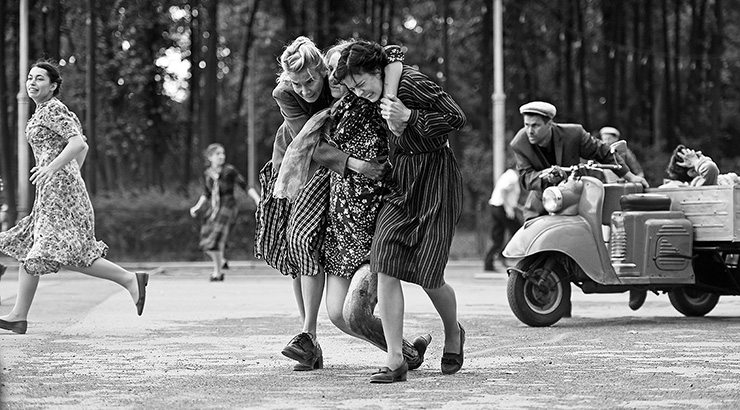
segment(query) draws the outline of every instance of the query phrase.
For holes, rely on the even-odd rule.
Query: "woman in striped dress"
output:
[[[402,355],[404,297],[400,281],[418,284],[426,291],[442,320],[445,331],[445,343],[441,365],[443,374],[453,374],[461,368],[463,361],[464,330],[457,320],[457,307],[454,289],[444,281],[444,269],[447,262],[455,226],[460,216],[462,204],[462,179],[454,156],[448,144],[448,134],[463,127],[466,121],[464,113],[451,97],[427,77],[411,67],[404,66],[397,96],[381,97],[383,93],[382,64],[384,51],[379,44],[359,40],[343,51],[334,76],[357,95],[374,102],[381,100],[380,108],[383,117],[390,122],[404,124],[402,133],[389,136],[396,147],[393,163],[391,189],[379,214],[371,251],[371,269],[378,274],[378,299],[388,350],[386,365],[372,375],[370,381],[376,383],[389,383],[406,380],[407,364]]]
[[[369,256],[378,213],[382,205],[382,198],[387,193],[386,178],[374,180],[356,172],[348,172],[343,176],[331,172],[329,203],[328,226],[324,252],[327,277],[326,288],[326,307],[331,322],[345,333],[366,341],[383,350],[387,349],[381,321],[374,311],[377,303],[377,275],[369,270]],[[351,41],[341,41],[326,52],[326,60],[329,73],[329,86],[334,97],[338,100],[332,108],[332,126],[329,138],[338,148],[357,158],[387,158],[389,151],[387,129],[376,104],[352,94],[342,85],[332,79],[331,73],[336,67],[342,50],[349,45]],[[411,370],[418,368],[423,362],[426,349],[432,338],[427,334],[416,337],[413,341],[403,340],[403,354]],[[403,61],[403,54],[399,46],[389,46],[385,50],[389,57],[384,65]],[[398,75],[392,74],[386,80],[385,91],[396,93],[401,70],[399,68]]]

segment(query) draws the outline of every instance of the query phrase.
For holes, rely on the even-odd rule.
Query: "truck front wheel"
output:
[[[569,308],[571,292],[570,283],[560,271],[560,265],[556,265],[553,269],[529,266],[524,268],[527,264],[523,261],[518,264],[517,269],[512,268],[507,285],[507,296],[510,307],[515,316],[521,321],[529,326],[538,327],[550,326],[555,323],[566,314]]]
[[[686,316],[693,317],[699,317],[708,314],[717,304],[719,300],[719,295],[700,291],[689,288],[679,288],[669,292],[668,295],[672,306],[679,312]]]

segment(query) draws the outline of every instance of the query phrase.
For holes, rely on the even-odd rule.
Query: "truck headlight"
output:
[[[548,187],[543,191],[542,198],[542,202],[545,209],[547,211],[550,213],[554,213],[560,211],[563,205],[563,197],[562,193],[560,189],[556,187]]]

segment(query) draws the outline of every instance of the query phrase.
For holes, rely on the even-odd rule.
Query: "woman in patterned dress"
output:
[[[391,193],[387,196],[379,214],[370,257],[371,269],[378,274],[378,301],[388,349],[386,365],[372,375],[370,381],[376,383],[389,383],[406,380],[407,363],[402,354],[404,299],[400,280],[420,285],[428,295],[439,314],[445,328],[445,340],[441,368],[444,374],[456,373],[461,367],[463,360],[464,331],[457,320],[457,307],[454,289],[444,281],[444,269],[447,262],[455,226],[460,216],[462,203],[462,178],[448,141],[448,133],[463,127],[466,121],[465,115],[455,101],[437,85],[415,69],[404,65],[397,96],[382,97],[381,114],[386,120],[405,123],[405,128],[400,135],[392,134],[391,139],[396,147],[391,177]],[[383,96],[383,82],[379,70],[383,64],[382,47],[373,42],[359,41],[344,49],[334,76],[357,95],[375,102]]]
[[[27,318],[41,275],[58,272],[62,267],[95,277],[110,280],[126,288],[135,303],[138,315],[142,314],[145,301],[148,274],[130,272],[104,258],[109,247],[94,237],[94,212],[80,170],[87,152],[87,147],[78,118],[57,97],[62,81],[56,65],[41,60],[32,66],[26,84],[28,94],[37,106],[26,127],[26,137],[34,154],[36,166],[31,169],[30,181],[36,186],[35,201],[30,214],[22,219],[12,229],[0,233],[0,251],[19,261],[18,293],[13,309],[0,319],[0,328],[23,334],[27,328]]]
[[[377,275],[369,270],[369,259],[372,240],[375,230],[377,216],[382,204],[382,198],[387,192],[385,179],[373,180],[362,174],[348,171],[343,176],[332,172],[330,176],[330,186],[327,235],[324,249],[327,278],[326,305],[330,320],[343,332],[366,341],[385,351],[387,349],[381,321],[374,313],[377,302]],[[329,140],[343,151],[357,158],[385,160],[389,153],[387,129],[376,104],[349,93],[346,87],[335,81],[331,74],[336,67],[342,50],[352,42],[341,41],[328,50],[325,57],[330,75],[328,79],[332,95],[337,100],[332,111],[332,119],[334,123]],[[432,338],[428,334],[417,338],[412,342],[403,339],[403,353],[411,370],[420,367],[424,359],[424,353]],[[403,54],[396,45],[386,50],[386,54],[391,54],[384,66],[393,61],[402,62]],[[396,93],[398,78],[387,81],[385,89]]]
[[[239,185],[245,192],[249,192],[246,180],[235,167],[225,162],[226,155],[223,145],[214,142],[206,148],[204,155],[209,165],[204,171],[204,190],[198,201],[190,210],[191,216],[195,218],[202,209],[207,209],[203,216],[203,223],[201,227],[199,245],[213,261],[213,271],[210,277],[210,281],[224,281],[224,275],[221,271],[225,261],[224,254],[229,233],[235,222],[238,214],[238,207],[234,195],[235,185]]]

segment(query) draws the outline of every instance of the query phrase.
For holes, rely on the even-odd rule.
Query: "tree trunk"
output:
[[[618,19],[618,29],[617,33],[618,45],[621,48],[616,52],[615,57],[618,63],[616,93],[618,112],[622,113],[629,110],[628,94],[627,89],[630,83],[628,74],[629,64],[627,57],[629,54],[624,51],[627,45],[628,30],[628,26],[624,18]],[[619,2],[619,16],[625,16],[628,12],[628,8],[623,3]],[[632,128],[635,124],[629,123],[626,128]]]
[[[316,44],[320,47],[327,47],[329,39],[328,38],[328,18],[327,14],[328,10],[327,3],[328,0],[316,0],[317,5],[316,10],[315,16],[317,29],[315,39]]]
[[[617,31],[617,26],[622,19],[618,11],[621,6],[622,2],[602,2],[603,26],[603,34],[607,45],[604,50],[604,67],[605,79],[604,94],[606,98],[606,107],[607,116],[606,120],[607,124],[617,124],[616,119],[617,101],[616,97],[617,93],[617,54],[618,50],[616,46],[618,44]]]
[[[702,79],[703,75],[703,56],[706,50],[704,45],[706,36],[705,19],[707,4],[707,0],[699,0],[699,4],[696,3],[697,0],[691,0],[692,19],[691,20],[691,30],[689,42],[689,53],[691,57],[687,87],[688,93],[688,98],[687,105],[700,107],[703,102],[703,83]]]
[[[573,32],[569,29],[565,29],[565,37],[564,58],[565,66],[563,79],[565,88],[565,99],[564,103],[565,107],[564,113],[569,117],[573,117],[575,105],[575,79],[573,75],[575,71],[573,67],[573,59],[572,50],[574,39]],[[565,22],[564,27],[570,28],[574,26],[573,21],[573,9],[571,6],[572,0],[563,0]]]
[[[661,0],[662,30],[662,36],[663,44],[662,48],[663,60],[663,95],[660,97],[663,98],[664,115],[661,117],[663,122],[665,134],[664,135],[665,142],[667,146],[675,146],[675,135],[668,127],[674,123],[673,116],[672,96],[673,94],[671,88],[672,84],[671,71],[671,52],[669,36],[668,12],[669,14],[668,0]]]
[[[249,73],[252,68],[250,65],[251,60],[249,56],[254,40],[253,28],[256,14],[260,0],[254,0],[248,16],[242,50],[242,69],[240,76],[238,92],[234,116],[236,123],[236,133],[239,143],[246,139],[245,123],[242,119],[241,111],[244,99],[246,81]],[[254,95],[256,90],[250,88],[248,92]],[[247,119],[254,124],[252,117]]]
[[[45,48],[44,52],[48,55],[48,57],[56,61],[60,61],[60,47],[61,25],[62,16],[61,9],[61,0],[51,0],[49,3],[48,12],[44,15],[48,14],[48,24],[45,33]]]
[[[714,10],[715,25],[710,39],[709,58],[711,65],[709,69],[710,73],[710,79],[709,84],[711,84],[710,93],[710,123],[712,127],[711,134],[718,135],[720,131],[722,123],[722,92],[723,88],[722,81],[722,66],[723,62],[722,57],[724,50],[724,21],[722,7],[722,0],[715,0]]]
[[[96,45],[97,41],[96,28],[96,19],[95,0],[88,0],[87,42],[86,83],[86,134],[89,147],[87,166],[85,170],[86,182],[89,190],[93,194],[97,192],[97,166],[98,162],[95,124],[96,110],[96,96],[95,92],[96,88],[95,80],[96,76]]]
[[[653,9],[653,0],[643,0],[645,22],[644,35],[644,46],[647,54],[644,58],[642,63],[646,78],[644,92],[645,110],[647,120],[651,130],[651,143],[656,147],[660,145],[661,133],[661,129],[659,125],[659,119],[656,115],[656,106],[655,102],[661,93],[657,91],[654,82],[654,78],[655,60],[653,56],[658,51],[654,41],[653,24]]]
[[[388,27],[386,33],[386,39],[388,44],[395,44],[394,39],[394,27],[397,27],[394,23],[395,10],[396,2],[391,0],[388,9]]]
[[[438,68],[442,73],[442,77],[440,80],[440,85],[443,89],[446,88],[449,74],[449,65],[448,61],[449,55],[449,27],[447,22],[449,10],[446,0],[441,0],[442,27],[441,28],[441,43],[442,48],[441,53],[442,58],[441,67]]]
[[[578,67],[581,105],[581,122],[586,129],[590,130],[590,122],[588,106],[587,77],[586,73],[587,67],[586,52],[587,48],[586,39],[587,38],[583,19],[583,11],[580,4],[580,0],[573,0],[573,12],[576,17],[579,32],[581,39],[581,46],[578,51]]]
[[[681,52],[681,26],[680,21],[682,0],[675,0],[674,25],[674,30],[673,37],[675,42],[674,45],[674,53],[675,57],[673,61],[674,83],[674,91],[673,108],[674,117],[677,121],[673,124],[675,128],[682,113],[683,109],[682,98],[683,100],[682,77],[680,68]],[[673,129],[671,134],[676,134],[677,129]]]
[[[442,57],[443,59],[441,68],[443,73],[441,84],[442,88],[448,91],[451,87],[450,57],[449,44],[449,25],[447,23],[450,11],[447,1],[443,0],[442,9],[442,17],[443,21],[442,30]],[[462,142],[460,138],[450,138],[450,144],[453,151],[459,153],[463,152]]]
[[[478,113],[479,124],[476,126],[480,130],[484,140],[490,143],[492,132],[492,120],[491,116],[492,110],[492,106],[493,56],[492,50],[493,24],[493,0],[487,2],[485,12],[482,23],[482,32],[480,48],[482,60],[479,65],[481,82],[480,87],[480,92],[481,100]]]
[[[4,182],[3,201],[8,207],[7,216],[9,224],[14,224],[17,216],[17,208],[16,185],[12,170],[14,165],[13,159],[14,157],[13,134],[11,134],[9,126],[8,107],[8,101],[6,97],[9,93],[7,85],[6,70],[0,70],[0,176]],[[0,0],[0,67],[7,67],[5,42],[6,34],[6,23],[9,17],[6,6],[6,2]]]
[[[297,23],[294,10],[293,12],[292,4],[290,0],[280,0],[280,4],[283,11],[283,17],[285,21],[285,25],[289,30],[297,27]]]
[[[244,89],[249,69],[249,52],[254,41],[254,37],[253,28],[256,14],[260,0],[254,0],[248,16],[244,37],[242,49],[242,71],[240,75],[239,86],[237,96],[235,111],[235,118],[239,119],[244,98]],[[241,127],[242,122],[238,121]]]
[[[181,189],[186,190],[192,178],[192,167],[194,162],[193,148],[200,146],[197,130],[199,129],[199,120],[198,103],[200,96],[200,69],[198,64],[200,59],[200,35],[199,18],[200,0],[189,0],[191,13],[190,18],[190,39],[191,39],[189,60],[190,64],[190,70],[189,89],[190,93],[188,101],[189,121],[189,125],[186,130],[185,147],[185,151],[183,165],[184,171],[181,183]]]
[[[220,129],[217,114],[217,87],[218,83],[217,74],[218,70],[217,49],[218,39],[217,24],[217,18],[218,0],[202,0],[205,7],[205,13],[203,13],[202,26],[202,37],[205,43],[205,56],[204,54],[205,67],[203,71],[203,87],[200,106],[201,116],[201,134],[204,146],[217,141],[217,136]]]

